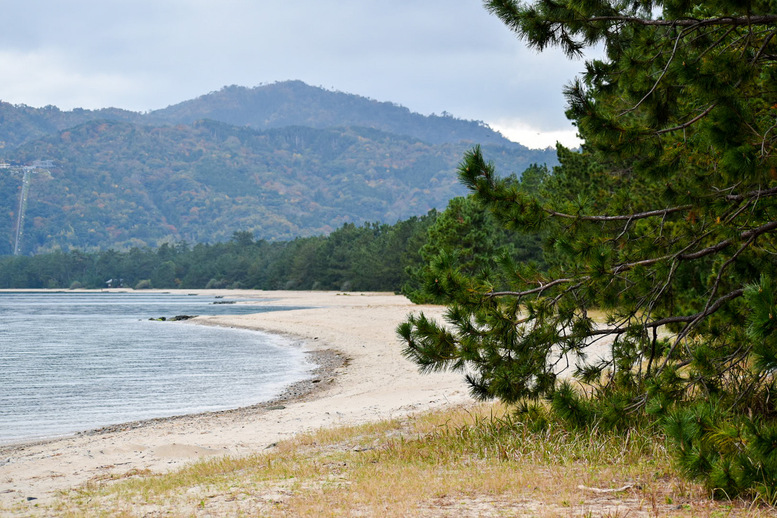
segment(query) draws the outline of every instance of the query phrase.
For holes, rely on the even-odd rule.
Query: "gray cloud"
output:
[[[15,21],[0,31],[0,99],[20,104],[94,108],[112,106],[143,111],[167,106],[233,84],[248,86],[290,79],[401,104],[424,114],[447,112],[462,118],[482,120],[507,131],[511,127],[523,127],[530,133],[574,134],[563,115],[562,87],[582,69],[581,62],[571,62],[555,51],[539,55],[529,50],[476,0],[379,1],[375,0],[218,0],[123,0],[110,2],[89,0],[29,0],[4,8],[4,19]]]

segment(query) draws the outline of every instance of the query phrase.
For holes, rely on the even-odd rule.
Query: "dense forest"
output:
[[[449,199],[464,192],[453,171],[468,145],[464,143],[435,145],[366,128],[326,129],[295,127],[259,131],[206,120],[189,126],[139,127],[123,122],[91,122],[20,147],[14,155],[25,164],[40,156],[58,156],[54,168],[31,173],[21,253],[61,249],[124,249],[176,241],[210,242],[228,239],[233,231],[250,230],[263,239],[274,240],[328,233],[345,223],[369,221],[391,222],[443,208]],[[6,239],[0,246],[0,252],[9,253],[16,218],[21,176],[0,173],[0,196]],[[501,164],[521,164],[529,158],[543,158],[542,153],[490,147]]]
[[[345,224],[326,236],[302,237],[286,241],[257,240],[251,231],[235,231],[228,241],[211,244],[166,243],[157,248],[134,247],[127,251],[58,251],[30,256],[0,256],[0,288],[39,288],[60,289],[122,287],[136,288],[237,288],[275,290],[282,289],[403,292],[416,301],[446,301],[429,290],[429,259],[442,252],[465,265],[469,271],[486,270],[494,254],[509,254],[519,260],[541,261],[542,254],[536,236],[513,237],[505,233],[469,198],[454,198],[442,213],[432,210],[424,216],[408,218],[393,225],[381,223]],[[537,165],[531,169],[545,170]]]
[[[423,228],[436,218],[433,212],[426,216],[411,219],[393,226],[385,224],[344,225],[328,236],[319,236],[272,242],[255,239],[250,231],[237,231],[227,242],[191,245],[185,242],[163,245],[157,248],[133,248],[125,252],[111,250],[92,252],[73,251],[39,254],[32,256],[8,256],[0,258],[0,286],[7,288],[100,288],[108,287],[152,288],[235,288],[266,289],[399,290],[403,270],[413,259],[408,253],[411,241],[420,239]]]

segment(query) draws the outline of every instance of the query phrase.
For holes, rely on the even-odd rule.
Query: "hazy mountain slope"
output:
[[[520,145],[506,139],[480,122],[463,120],[448,116],[424,116],[390,102],[380,102],[356,95],[309,86],[300,81],[287,81],[253,88],[232,86],[162,109],[143,114],[115,108],[63,111],[54,106],[37,108],[0,102],[0,150],[13,148],[35,139],[94,120],[115,120],[149,125],[188,124],[204,119],[210,119],[238,126],[249,126],[255,129],[281,128],[287,126],[308,126],[314,128],[328,128],[358,126],[378,129],[399,135],[406,135],[434,144],[464,141],[515,147]]]
[[[390,102],[380,102],[356,95],[310,86],[300,81],[288,81],[252,88],[231,86],[170,107],[152,112],[145,118],[152,123],[189,123],[206,118],[241,126],[249,126],[259,130],[295,125],[322,128],[357,126],[374,128],[400,135],[407,135],[433,144],[464,141],[511,146],[516,145],[480,122],[457,119],[449,116],[424,116]]]
[[[78,109],[70,111],[63,111],[53,105],[42,108],[34,108],[23,105],[14,105],[0,101],[0,153],[7,154],[8,150],[30,141],[94,120],[102,119],[139,122],[143,118],[141,114],[113,108],[98,110],[88,110]]]
[[[166,125],[189,124],[204,119],[210,119],[234,125],[265,129],[293,126],[324,128],[359,126],[378,129],[399,135],[406,135],[434,144],[464,141],[515,147],[519,146],[479,122],[463,120],[448,116],[424,116],[390,102],[380,102],[356,95],[331,91],[307,85],[300,81],[287,81],[253,88],[232,86],[159,110],[144,114],[113,108],[94,110],[77,109],[70,111],[63,111],[53,106],[37,108],[0,102],[0,152],[47,135],[94,120],[115,120],[150,125]]]

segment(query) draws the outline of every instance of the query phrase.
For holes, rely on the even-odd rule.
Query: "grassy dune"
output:
[[[408,516],[691,516],[774,516],[775,509],[740,501],[713,501],[701,487],[679,478],[665,450],[663,438],[656,432],[605,433],[598,430],[570,431],[541,413],[513,415],[497,404],[481,404],[350,427],[324,429],[280,443],[253,456],[238,458],[211,458],[165,475],[131,472],[117,478],[92,480],[87,486],[62,495],[53,505],[44,508],[31,506],[17,511],[48,516]]]

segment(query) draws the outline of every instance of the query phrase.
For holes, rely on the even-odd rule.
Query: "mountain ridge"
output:
[[[301,81],[286,81],[250,88],[233,85],[168,107],[148,113],[148,118],[154,122],[190,123],[202,119],[209,118],[236,125],[245,125],[258,129],[267,129],[295,125],[301,125],[321,128],[347,126],[363,126],[415,137],[433,144],[463,141],[497,144],[508,146],[522,145],[511,141],[482,122],[459,119],[449,115],[421,115],[393,102],[378,101],[361,96],[309,86]],[[316,109],[323,105],[333,107],[327,110]],[[430,121],[436,127],[430,130]]]
[[[508,139],[481,121],[464,120],[445,114],[422,115],[395,103],[370,99],[362,96],[310,86],[296,79],[248,88],[234,85],[162,108],[146,112],[138,112],[112,107],[93,110],[80,108],[64,111],[52,105],[36,108],[24,105],[14,105],[0,100],[0,149],[17,147],[27,141],[93,120],[115,120],[147,125],[190,124],[199,120],[210,119],[234,125],[265,129],[296,125],[323,128],[346,126],[363,126],[415,137],[433,144],[462,141],[526,147]]]

